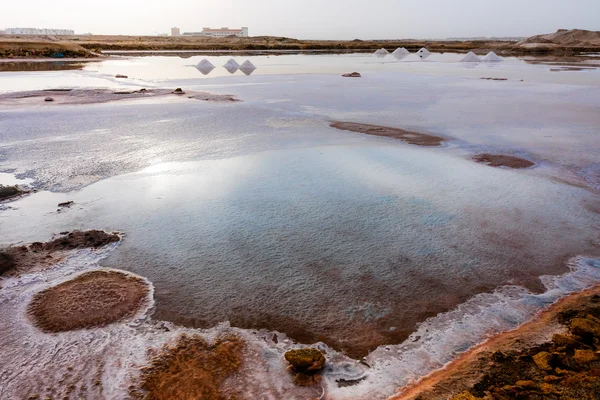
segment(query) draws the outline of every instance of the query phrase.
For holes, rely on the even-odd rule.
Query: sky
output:
[[[553,32],[560,28],[600,30],[600,0],[295,0],[50,0],[0,0],[0,28],[23,27],[72,29],[79,33],[139,35],[149,35],[169,32],[171,27],[178,27],[183,31],[199,31],[204,27],[233,27],[249,26],[250,36],[267,35],[292,37],[302,39],[381,39],[513,36],[527,36]]]

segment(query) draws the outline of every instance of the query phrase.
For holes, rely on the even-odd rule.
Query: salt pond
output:
[[[91,64],[82,71],[0,74],[3,90],[57,87],[172,87],[236,95],[243,103],[206,103],[179,97],[73,106],[48,105],[0,110],[0,169],[14,171],[44,190],[10,204],[0,215],[0,244],[45,240],[59,231],[93,228],[125,231],[125,240],[102,261],[103,265],[132,271],[154,282],[156,305],[155,317],[190,327],[208,328],[226,320],[237,327],[280,331],[305,343],[321,341],[356,358],[368,355],[370,370],[352,366],[347,375],[366,379],[352,388],[336,388],[343,364],[326,373],[325,388],[332,398],[384,398],[401,385],[440,366],[492,332],[514,327],[560,296],[598,281],[599,172],[600,76],[599,71],[551,72],[548,65],[531,65],[515,59],[467,67],[459,62],[461,55],[432,55],[426,61],[388,62],[365,55],[236,57],[240,65],[247,57],[259,68],[251,75],[230,75],[221,66],[232,56],[183,59],[163,57],[135,58]],[[448,139],[442,147],[422,148],[391,139],[332,129],[329,120],[370,123],[434,134]],[[522,170],[497,169],[473,162],[470,156],[482,152],[517,155],[537,163],[534,168]],[[192,67],[203,58],[209,58],[217,73],[204,76]],[[362,79],[343,79],[338,73],[360,70]],[[57,211],[57,203],[74,200],[72,208]],[[542,275],[558,276],[571,271],[569,276],[539,280]],[[409,341],[399,344],[431,317]],[[116,73],[128,74],[132,79],[114,79]],[[507,81],[481,80],[505,76]]]

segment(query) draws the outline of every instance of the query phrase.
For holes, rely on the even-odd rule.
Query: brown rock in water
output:
[[[352,73],[347,73],[342,75],[342,77],[361,77],[361,74],[358,72],[350,72]]]
[[[324,364],[326,360],[324,355],[319,350],[312,348],[305,348],[299,349],[291,350],[285,353],[285,359],[295,368],[299,371],[314,371],[322,369]]]
[[[537,367],[545,371],[549,371],[552,370],[550,363],[554,357],[552,354],[551,354],[547,352],[543,351],[533,356],[533,359]]]
[[[294,383],[299,386],[310,386],[320,382],[322,378],[319,373],[325,363],[326,359],[322,352],[313,348],[304,348],[302,349],[296,349],[286,352],[284,357],[291,365],[290,370],[294,375]]]
[[[573,334],[577,336],[581,337],[585,339],[590,339],[595,336],[596,337],[600,337],[600,324],[596,322],[591,319],[585,318],[574,318],[571,322],[570,327]]]
[[[185,93],[181,88],[177,88],[171,93],[181,95],[185,94]]]
[[[575,350],[575,355],[574,353],[573,359],[576,363],[581,365],[589,363],[598,360],[598,357],[594,351],[590,350]]]

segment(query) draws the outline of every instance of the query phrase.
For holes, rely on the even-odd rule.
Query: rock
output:
[[[320,382],[321,380],[320,371],[324,366],[326,359],[322,352],[313,348],[303,348],[301,349],[296,349],[286,352],[284,357],[291,365],[289,370],[294,374],[294,384],[301,386],[309,386]]]
[[[129,77],[126,75],[118,74],[114,77],[119,78],[127,79]]]
[[[586,318],[573,318],[570,325],[571,331],[574,335],[578,336],[585,339],[590,339],[595,336],[600,338],[600,324],[590,319]]]
[[[186,93],[180,88],[175,89],[172,93],[175,94],[182,95]]]
[[[46,102],[52,102],[55,100],[51,97],[47,97],[43,100]]]
[[[542,393],[547,394],[557,394],[558,392],[557,388],[556,388],[552,385],[548,383],[542,383],[539,388]]]
[[[451,398],[451,400],[478,400],[481,398],[473,396],[470,392],[466,391],[463,392]]]
[[[352,73],[348,73],[341,75],[344,77],[361,77],[361,74],[357,72],[350,72]]]
[[[576,337],[572,335],[558,334],[554,334],[552,338],[552,342],[557,346],[562,347],[575,348],[586,347],[584,348],[590,347],[578,341]]]
[[[553,368],[549,365],[553,358],[553,355],[547,352],[542,351],[534,356],[533,355],[533,359],[538,368],[539,368],[545,371],[549,371]]]
[[[552,375],[548,375],[544,377],[544,381],[550,383],[561,381],[562,379],[563,378]]]
[[[516,386],[522,389],[535,390],[539,389],[538,388],[538,386],[534,381],[528,380],[520,380],[516,382]]]
[[[58,204],[58,207],[69,207],[75,203],[72,201],[66,201],[68,202],[63,202]]]
[[[9,253],[8,252],[0,251],[0,275],[14,268],[15,264],[14,257]]]
[[[15,186],[6,186],[0,185],[0,200],[16,196],[20,193],[19,189]]]
[[[301,349],[297,349],[291,350],[285,353],[285,358],[297,371],[317,371],[323,368],[326,359],[322,352],[313,348],[303,348]]]
[[[575,350],[575,355],[574,353],[573,359],[577,364],[581,365],[589,363],[598,360],[598,357],[593,350],[589,350],[585,349],[587,350]]]

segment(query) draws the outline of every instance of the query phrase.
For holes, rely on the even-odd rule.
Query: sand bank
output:
[[[37,327],[46,332],[57,332],[89,328],[100,327],[123,319],[136,313],[145,301],[148,295],[149,289],[146,281],[131,275],[116,271],[92,271],[80,275],[73,279],[47,289],[36,294],[28,307],[27,313]]]
[[[154,98],[170,96],[174,96],[205,101],[218,102],[234,102],[240,100],[230,95],[220,95],[203,92],[187,91],[177,91],[177,89],[142,89],[136,90],[85,89],[53,89],[19,92],[15,92],[0,94],[0,106],[22,106],[45,105],[53,106],[58,105],[75,105],[104,103],[121,100],[128,100]]]
[[[472,157],[474,161],[485,164],[489,166],[496,167],[507,167],[517,169],[529,168],[536,164],[528,160],[513,156],[495,154],[483,153],[484,154],[479,154]]]
[[[438,146],[447,139],[438,136],[422,133],[404,130],[403,129],[373,125],[351,122],[332,121],[329,126],[337,129],[367,134],[370,135],[388,137],[398,139],[410,144],[425,146]]]

